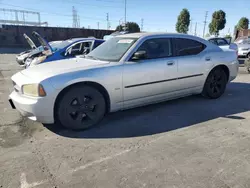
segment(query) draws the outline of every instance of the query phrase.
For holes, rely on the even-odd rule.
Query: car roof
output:
[[[214,39],[226,39],[223,37],[211,37],[207,38],[207,40]]]
[[[182,37],[188,37],[192,36],[190,37],[200,38],[198,37],[186,34],[178,33],[174,33],[158,32],[141,32],[139,33],[133,33],[125,34],[117,36],[117,37],[132,38],[139,38],[149,36],[167,36]]]
[[[76,42],[77,41],[88,40],[92,40],[105,41],[102,39],[91,38],[93,37],[89,38],[74,38],[66,39],[69,41]]]
[[[158,32],[143,32],[139,33],[133,33],[127,34],[116,36],[114,37],[129,38],[135,38],[139,39],[140,38],[156,36],[161,37],[167,37],[165,36],[176,38],[183,38],[187,39],[194,40],[201,42],[204,44],[209,45],[210,43],[210,42],[202,38],[192,35],[185,34],[179,33],[174,33]]]

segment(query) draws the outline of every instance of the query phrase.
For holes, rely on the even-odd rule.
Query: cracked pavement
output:
[[[104,188],[127,187],[135,188],[143,187],[194,188],[198,187],[211,188],[250,188],[250,179],[248,175],[250,171],[250,150],[249,146],[250,140],[250,107],[249,103],[250,87],[250,76],[242,67],[237,79],[229,85],[225,95],[217,100],[209,100],[198,96],[194,96],[107,115],[101,124],[89,130],[76,132],[66,130],[54,125],[44,125],[21,117],[17,111],[11,109],[8,103],[8,96],[12,88],[11,75],[22,69],[15,63],[15,54],[0,54],[0,165],[0,188],[82,188],[99,187]]]

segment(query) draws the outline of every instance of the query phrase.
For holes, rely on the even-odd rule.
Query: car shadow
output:
[[[82,138],[86,139],[91,138],[121,138],[136,137],[156,134],[170,131],[190,126],[221,117],[237,120],[245,119],[237,114],[240,113],[245,112],[250,110],[249,100],[250,90],[250,84],[246,83],[232,83],[229,84],[225,94],[221,98],[214,100],[204,98],[200,95],[196,96],[192,96],[184,98],[161,103],[137,108],[129,110],[108,114],[100,124],[90,129],[83,131],[72,131],[62,128],[57,125],[45,125],[48,129],[61,136],[73,138]]]

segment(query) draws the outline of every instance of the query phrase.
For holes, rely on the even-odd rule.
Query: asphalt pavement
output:
[[[76,132],[63,129],[55,125],[46,125],[23,118],[16,110],[12,110],[8,103],[8,96],[12,89],[12,84],[10,78],[14,73],[21,70],[15,61],[15,54],[0,54],[0,181],[0,188],[90,188],[94,187],[107,188],[135,188],[148,187],[167,188],[250,188],[250,146],[250,107],[249,103],[250,89],[250,76],[242,66],[236,80],[228,86],[226,93],[220,99],[214,100],[206,99],[200,96],[193,96],[107,115],[101,124],[89,130]]]

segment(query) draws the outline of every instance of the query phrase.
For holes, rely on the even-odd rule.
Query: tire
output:
[[[247,71],[250,75],[250,67],[247,67]]]
[[[250,53],[248,53],[246,57],[246,58],[250,59]]]
[[[209,74],[206,80],[203,90],[202,95],[211,99],[216,99],[220,97],[224,94],[228,80],[227,81],[227,76],[224,70],[220,68],[214,68]]]
[[[64,93],[63,96],[59,99],[56,111],[56,119],[63,127],[74,130],[83,130],[91,127],[95,125],[102,120],[105,114],[106,110],[106,103],[104,97],[98,90],[93,87],[85,85],[77,85],[79,86],[74,86]]]

